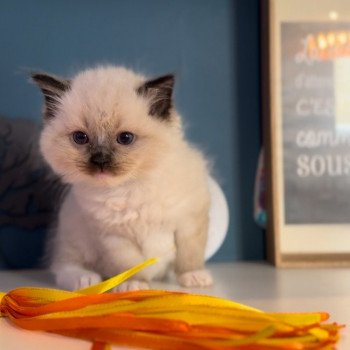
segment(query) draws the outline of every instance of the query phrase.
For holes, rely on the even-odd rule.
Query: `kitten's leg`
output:
[[[105,243],[106,254],[104,254],[103,261],[103,266],[104,275],[110,277],[123,272],[146,260],[139,247],[127,238],[115,235],[106,238]],[[149,282],[152,278],[152,266],[149,266],[115,288],[114,291],[119,291],[142,290],[149,289]]]
[[[207,239],[208,223],[207,215],[203,214],[188,220],[184,220],[178,228],[175,235],[177,249],[175,265],[175,270],[177,275],[177,279],[180,285],[187,287],[205,287],[213,284],[213,280],[209,272],[204,269],[204,256]]]
[[[86,287],[101,282],[101,275],[85,267],[90,266],[96,266],[98,254],[95,242],[92,238],[94,235],[86,217],[81,214],[73,197],[68,195],[61,208],[56,233],[52,239],[48,242],[47,251],[50,262],[50,269],[55,276],[56,284],[61,288],[71,290],[75,290]]]

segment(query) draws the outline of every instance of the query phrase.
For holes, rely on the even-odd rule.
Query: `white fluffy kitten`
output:
[[[147,288],[150,280],[163,277],[170,266],[174,266],[178,281],[181,285],[191,287],[206,286],[212,284],[212,278],[204,268],[204,255],[207,238],[209,202],[207,166],[203,156],[184,139],[180,118],[172,104],[174,77],[169,75],[152,80],[121,67],[100,67],[84,71],[69,80],[41,73],[33,73],[32,77],[45,96],[44,126],[40,142],[42,154],[54,171],[61,176],[63,181],[71,185],[60,210],[56,233],[50,244],[51,267],[59,287],[72,290],[85,287],[122,272],[151,257],[159,257],[160,261],[137,274],[135,278],[121,286],[121,290]]]

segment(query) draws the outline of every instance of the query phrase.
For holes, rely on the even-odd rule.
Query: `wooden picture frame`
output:
[[[268,226],[267,231],[267,250],[268,260],[277,266],[350,266],[350,3],[346,0],[267,0],[262,2],[262,98],[267,199]]]

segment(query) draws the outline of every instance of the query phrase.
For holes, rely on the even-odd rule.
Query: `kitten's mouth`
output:
[[[112,169],[108,168],[100,167],[100,168],[95,170],[93,173],[94,176],[101,177],[105,177],[114,175],[112,171]]]
[[[110,177],[115,175],[115,169],[109,166],[108,167],[104,166],[94,166],[88,165],[86,168],[86,173],[91,176],[93,177],[100,178],[105,178]]]
[[[94,176],[94,178],[102,180],[107,179],[112,177],[112,174],[111,173],[103,172],[98,172],[100,173],[96,173]]]

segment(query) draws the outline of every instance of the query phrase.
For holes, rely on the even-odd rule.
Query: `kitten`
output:
[[[174,267],[180,285],[188,287],[200,287],[212,284],[212,278],[204,268],[204,255],[207,238],[209,209],[208,172],[205,160],[201,153],[185,140],[180,117],[173,106],[172,97],[175,76],[169,75],[150,80],[122,67],[107,66],[83,71],[70,80],[64,79],[44,73],[33,73],[32,78],[40,88],[45,98],[44,125],[40,140],[41,152],[48,163],[63,181],[71,185],[59,213],[56,234],[50,243],[51,267],[59,287],[71,290],[83,288],[124,271],[151,257],[159,257],[160,261],[138,273],[135,278],[121,286],[119,290],[146,289],[150,280],[163,277],[170,267]]]

